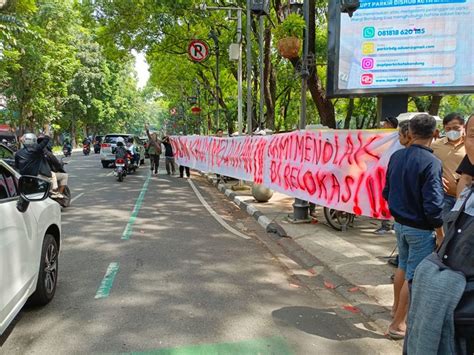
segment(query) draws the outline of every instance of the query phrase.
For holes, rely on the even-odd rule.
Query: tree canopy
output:
[[[161,125],[166,131],[207,134],[223,127],[231,133],[236,129],[237,113],[237,62],[229,60],[228,49],[237,39],[236,11],[199,10],[200,0],[138,0],[134,1],[124,0],[11,0],[10,5],[0,15],[0,94],[6,98],[7,106],[0,117],[21,130],[48,129],[73,135],[105,133],[109,130],[139,130],[146,120]],[[252,77],[253,127],[260,125],[280,132],[297,128],[300,112],[301,78],[299,74],[301,59],[285,60],[277,53],[274,36],[279,25],[289,13],[286,1],[276,0],[271,3],[271,15],[264,20],[263,60],[264,76],[263,86],[264,116],[259,115],[259,71],[258,20],[252,17],[252,34],[245,35],[245,10],[243,14],[244,33],[243,48],[251,40],[253,61],[251,74],[244,71],[244,84],[248,74]],[[308,123],[325,125],[334,128],[373,128],[376,124],[376,98],[330,99],[325,95],[327,32],[327,1],[310,0],[310,60],[308,83]],[[443,115],[453,110],[467,115],[473,111],[473,95],[443,96],[410,97],[409,109]],[[151,75],[147,87],[142,91],[137,90],[131,49],[146,53]],[[200,63],[188,60],[187,45],[194,39],[206,40],[210,48],[210,58]],[[211,7],[227,6],[224,1],[208,2]],[[245,9],[246,1],[239,0],[232,5]]]

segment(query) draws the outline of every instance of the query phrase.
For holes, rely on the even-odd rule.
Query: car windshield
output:
[[[107,135],[104,139],[104,143],[115,144],[116,144],[118,136],[119,137],[123,137],[126,142],[129,137],[129,135]]]

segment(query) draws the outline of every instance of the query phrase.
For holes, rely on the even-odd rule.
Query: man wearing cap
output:
[[[385,117],[386,118],[381,119],[381,128],[386,129],[397,129],[399,123],[397,118],[389,116]]]
[[[456,172],[466,154],[464,143],[465,132],[464,127],[464,118],[459,113],[449,113],[443,120],[443,125],[446,137],[440,139],[433,143],[431,147],[436,157],[437,157],[441,160],[443,169],[443,184],[445,192],[444,199],[443,218],[445,221],[447,216],[452,209],[456,201],[457,183],[460,177],[460,175]]]

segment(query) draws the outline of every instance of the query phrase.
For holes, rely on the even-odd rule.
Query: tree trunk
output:
[[[264,96],[266,108],[266,127],[274,131],[275,121],[275,107],[276,85],[276,79],[273,66],[271,60],[271,42],[272,36],[271,31],[271,27],[267,26],[265,30],[264,37],[265,44],[264,45]]]
[[[431,101],[428,110],[428,112],[430,115],[437,116],[439,112],[441,101],[443,97],[444,96],[438,95],[434,95],[431,97]]]
[[[422,98],[414,96],[413,98],[412,96],[413,102],[414,102],[418,112],[423,112],[427,111],[427,108],[424,103]]]
[[[350,124],[354,108],[354,99],[350,97],[349,102],[346,117],[344,123],[344,129],[348,129],[350,128]]]

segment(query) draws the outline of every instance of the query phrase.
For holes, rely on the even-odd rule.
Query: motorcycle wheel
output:
[[[123,180],[123,173],[121,172],[120,171],[117,175],[117,181],[122,182]]]

